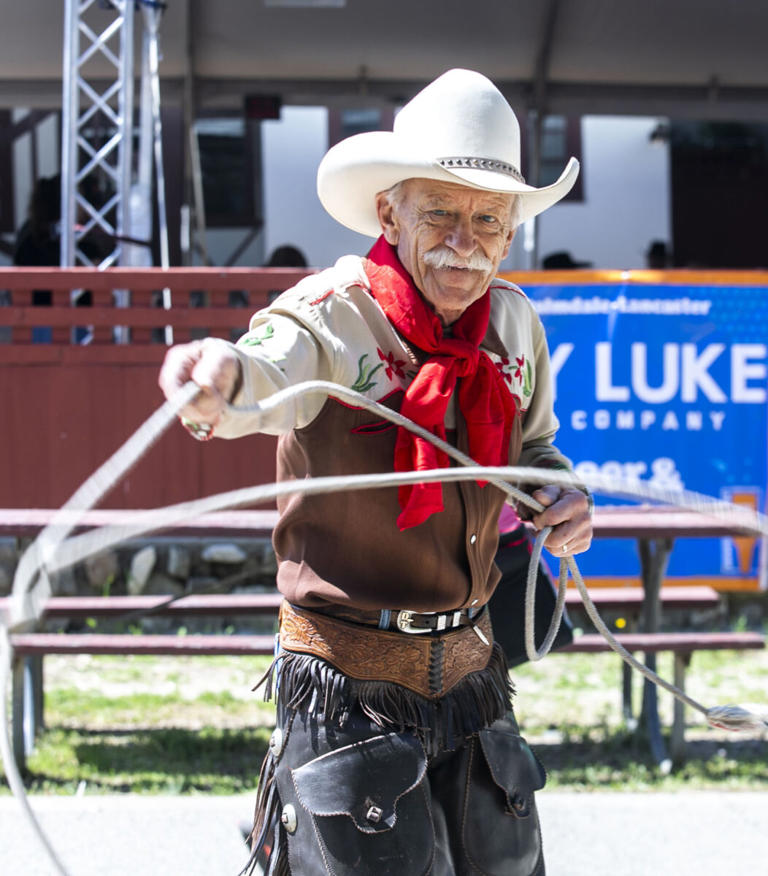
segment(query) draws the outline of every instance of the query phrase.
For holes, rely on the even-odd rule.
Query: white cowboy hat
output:
[[[551,185],[536,188],[526,184],[520,170],[520,128],[515,114],[499,90],[484,75],[468,70],[454,69],[445,73],[423,89],[397,114],[392,132],[368,132],[347,138],[330,149],[319,165],[317,180],[318,195],[325,209],[341,224],[371,237],[378,237],[381,232],[375,205],[375,195],[408,178],[434,179],[496,192],[517,194],[520,198],[520,221],[524,221],[552,206],[569,192],[578,175],[579,165],[575,158],[570,159],[559,179]]]

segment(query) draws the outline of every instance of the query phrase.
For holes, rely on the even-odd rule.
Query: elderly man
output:
[[[493,562],[504,495],[493,485],[468,481],[283,498],[274,537],[281,594],[280,649],[267,685],[278,701],[278,722],[261,775],[253,847],[271,846],[269,874],[399,874],[528,876],[545,873],[533,792],[544,785],[544,772],[519,733],[512,711],[508,671],[485,607],[500,575]],[[452,70],[435,80],[400,111],[393,131],[360,134],[331,148],[318,169],[318,193],[328,212],[348,227],[378,239],[366,258],[344,256],[333,268],[307,278],[252,318],[249,331],[236,345],[211,339],[170,349],[159,383],[169,396],[191,378],[202,390],[182,415],[197,437],[235,437],[258,429],[278,435],[278,475],[281,480],[340,474],[419,470],[451,465],[447,453],[377,415],[329,396],[303,395],[261,420],[235,410],[310,378],[332,381],[391,407],[486,465],[519,464],[568,469],[568,462],[552,445],[555,430],[546,339],[535,310],[518,287],[493,278],[520,222],[556,203],[570,188],[579,169],[573,160],[555,184],[539,189],[526,185],[519,171],[519,127],[513,112],[493,83],[472,71]],[[584,551],[592,539],[588,499],[579,489],[544,486],[533,494],[547,508],[533,519],[537,527],[554,526],[546,545],[559,555]]]

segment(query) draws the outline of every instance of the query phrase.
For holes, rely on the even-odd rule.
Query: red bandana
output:
[[[470,456],[482,465],[505,465],[516,407],[500,373],[486,353],[478,350],[487,330],[490,312],[490,292],[472,303],[452,326],[452,337],[444,337],[441,322],[416,288],[392,246],[381,236],[370,252],[365,266],[373,295],[399,333],[418,348],[433,355],[422,365],[406,392],[400,412],[442,439],[446,438],[444,420],[449,401],[458,384],[458,405],[467,425]],[[449,457],[428,442],[399,427],[394,459],[395,472],[426,470],[450,465]],[[397,519],[401,530],[423,523],[432,513],[443,510],[441,483],[399,487],[399,499],[402,512]]]

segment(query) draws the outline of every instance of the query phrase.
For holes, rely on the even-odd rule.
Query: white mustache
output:
[[[447,247],[441,246],[425,252],[422,257],[424,263],[436,269],[445,268],[461,268],[476,271],[489,272],[493,267],[492,261],[477,251],[468,258],[463,258]]]

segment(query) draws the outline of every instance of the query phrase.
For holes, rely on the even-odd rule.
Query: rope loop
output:
[[[568,567],[564,557],[560,559],[557,595],[550,624],[540,649],[537,650],[535,642],[535,606],[537,575],[543,546],[553,527],[542,528],[535,539],[527,571],[525,599],[525,649],[529,661],[536,662],[544,658],[551,649],[561,625],[564,611],[567,587]]]

